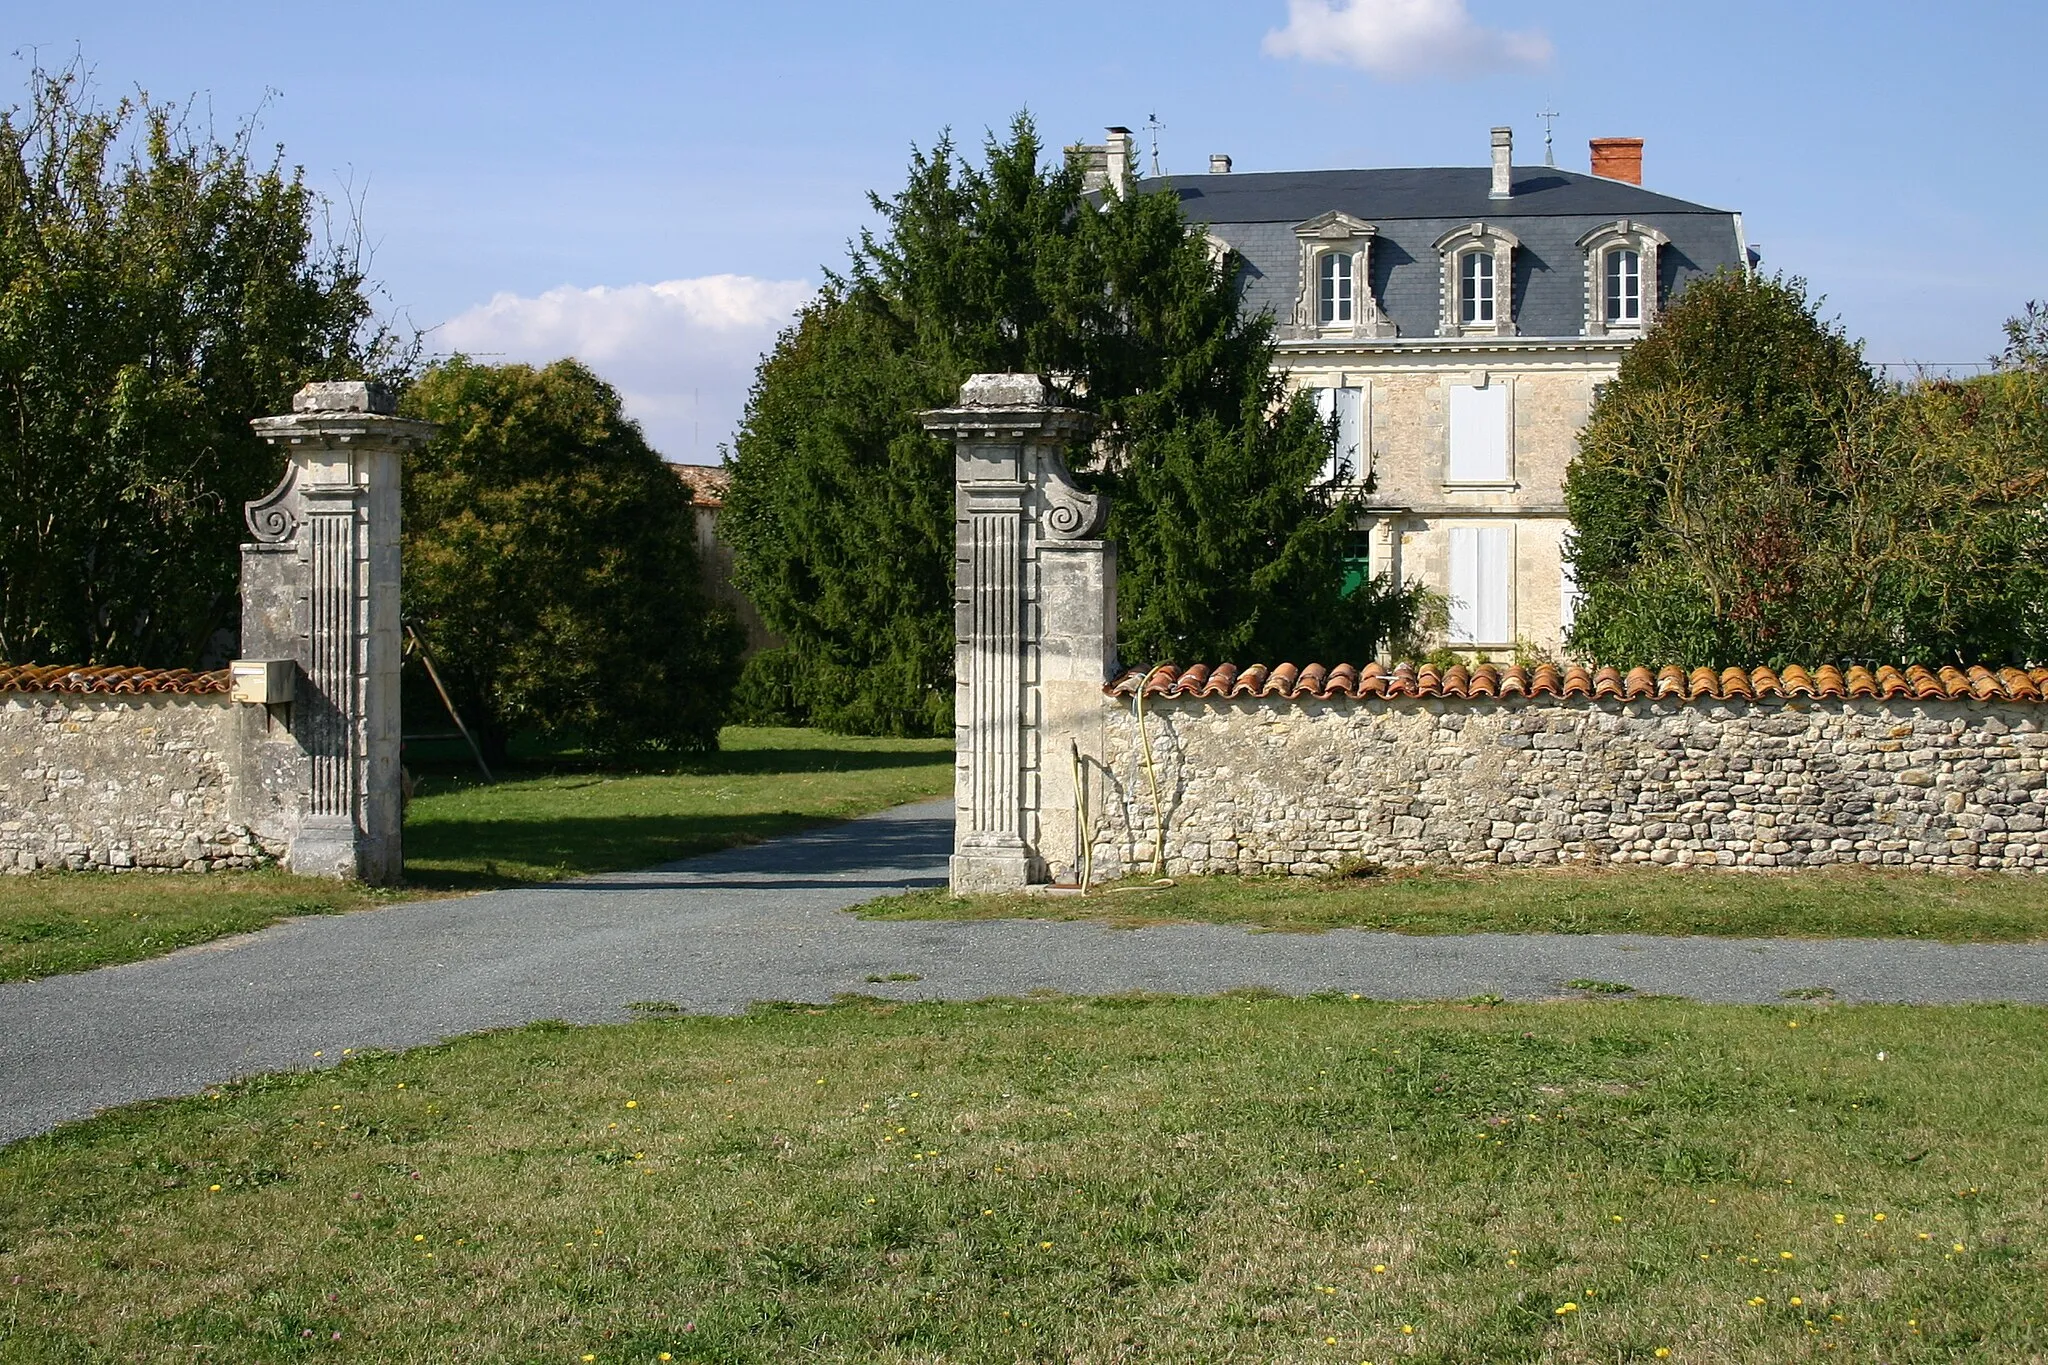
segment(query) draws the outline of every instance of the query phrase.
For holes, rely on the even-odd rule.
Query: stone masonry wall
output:
[[[2038,704],[1889,700],[1813,701],[1147,700],[1145,713],[1167,817],[1166,848],[1169,873],[1321,873],[1354,858],[1395,866],[1644,863],[1764,868],[1851,864],[1966,870],[2048,870],[2048,708]],[[1106,766],[1093,821],[1096,878],[1149,870],[1154,819],[1130,701],[1106,699]]]
[[[234,732],[232,703],[224,696],[75,695],[56,693],[0,693],[0,871],[150,869],[206,870],[253,867],[278,859],[285,847],[231,820]]]

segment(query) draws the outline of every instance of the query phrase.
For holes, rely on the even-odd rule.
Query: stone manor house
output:
[[[1332,478],[1377,480],[1346,557],[1353,573],[1417,579],[1452,599],[1448,644],[1501,659],[1519,648],[1557,657],[1577,597],[1564,546],[1563,478],[1597,393],[1669,301],[1698,275],[1754,265],[1740,215],[1643,189],[1641,139],[1607,138],[1591,142],[1591,174],[1513,163],[1511,129],[1492,129],[1491,166],[1233,173],[1229,156],[1212,156],[1209,173],[1146,179],[1139,189],[1178,194],[1191,221],[1205,225],[1215,251],[1237,257],[1245,308],[1270,311],[1277,321],[1278,367],[1339,420],[1341,456]],[[1072,149],[1090,159],[1092,181],[1120,193],[1132,150],[1129,130],[1112,128],[1105,144]]]

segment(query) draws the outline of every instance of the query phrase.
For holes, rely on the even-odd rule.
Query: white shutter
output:
[[[1512,642],[1513,542],[1511,526],[1463,526],[1451,528],[1450,637],[1454,643],[1483,646],[1505,645]]]
[[[1330,391],[1334,396],[1339,436],[1337,448],[1338,459],[1348,470],[1348,479],[1353,482],[1362,481],[1365,473],[1364,438],[1364,389],[1347,387]]]
[[[1480,591],[1479,548],[1480,527],[1452,527],[1450,533],[1450,638],[1454,643],[1471,644],[1477,642],[1478,600]]]
[[[1335,410],[1335,390],[1320,387],[1313,390],[1315,405],[1318,416],[1325,424],[1329,421]],[[1328,484],[1335,476],[1336,459],[1333,457],[1326,460],[1315,481],[1319,484]]]
[[[1512,612],[1513,565],[1512,560],[1512,528],[1503,525],[1483,527],[1477,531],[1478,549],[1478,603],[1476,615],[1478,642],[1485,644],[1507,644],[1513,639]]]
[[[1450,392],[1450,455],[1448,481],[1455,483],[1502,483],[1508,480],[1508,423],[1507,386],[1498,380],[1482,388],[1469,385],[1452,385]]]

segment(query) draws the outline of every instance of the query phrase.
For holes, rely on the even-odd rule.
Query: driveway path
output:
[[[968,999],[1032,991],[1208,993],[1256,985],[1291,993],[1338,991],[1391,999],[1558,996],[1570,979],[1600,979],[1711,1002],[1779,1002],[1784,991],[1826,986],[1848,1001],[1942,1002],[2000,1000],[2048,1003],[2048,944],[1967,946],[1892,940],[1719,940],[1590,935],[1415,937],[1379,933],[1255,934],[1228,926],[1178,925],[1131,930],[1046,921],[862,922],[840,911],[881,894],[942,883],[951,840],[951,802],[945,799],[643,872],[293,921],[156,960],[0,987],[0,1142],[139,1098],[190,1093],[239,1075],[334,1062],[343,1048],[398,1048],[547,1017],[589,1023],[625,1018],[632,1002],[665,1001],[695,1012],[735,1012],[760,999],[825,1001],[844,991],[911,999]],[[868,976],[917,972],[920,981],[874,984]]]

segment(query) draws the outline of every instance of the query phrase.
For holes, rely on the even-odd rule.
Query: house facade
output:
[[[1567,559],[1563,480],[1598,391],[1672,298],[1698,276],[1752,264],[1740,214],[1646,191],[1641,182],[1641,140],[1603,138],[1592,143],[1592,174],[1513,163],[1511,131],[1493,129],[1491,166],[1233,174],[1229,157],[1212,157],[1210,174],[1147,179],[1141,189],[1177,193],[1190,220],[1204,225],[1216,250],[1238,260],[1245,307],[1276,318],[1279,369],[1339,421],[1341,454],[1332,479],[1373,483],[1348,556],[1354,572],[1418,580],[1452,599],[1447,644],[1466,653],[1559,655],[1576,596]],[[1121,130],[1113,130],[1101,165],[1112,177]]]

